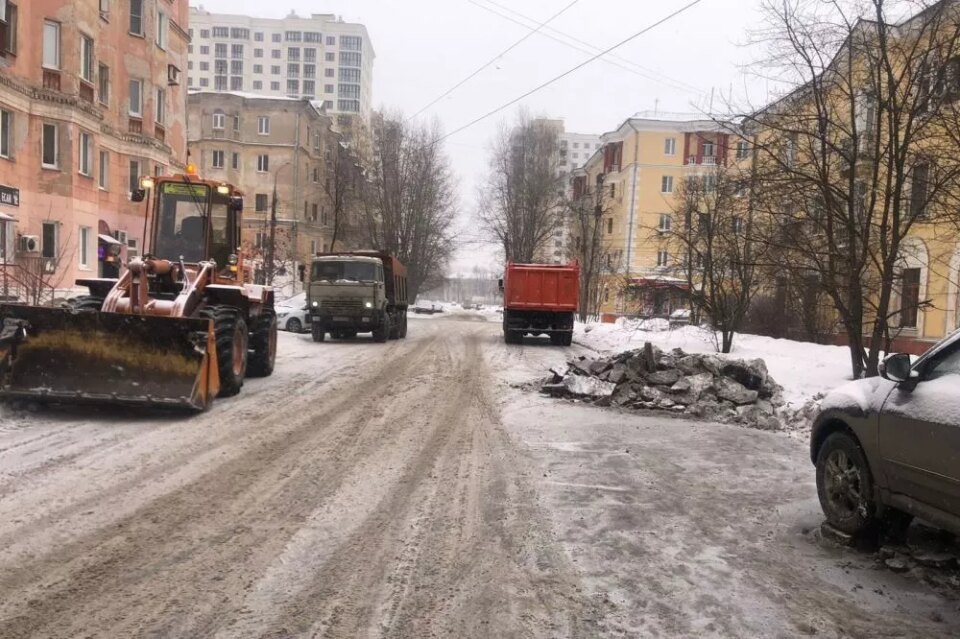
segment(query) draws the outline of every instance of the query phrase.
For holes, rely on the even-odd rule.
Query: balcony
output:
[[[59,91],[61,90],[61,77],[59,71],[44,69],[42,79],[44,89]]]
[[[129,120],[128,131],[133,134],[141,135],[143,130],[142,124],[142,120],[135,118],[131,117]]]
[[[718,157],[715,155],[691,155],[686,157],[685,165],[690,166],[715,166],[719,164]]]

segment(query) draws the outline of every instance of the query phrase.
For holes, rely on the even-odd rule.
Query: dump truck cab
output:
[[[406,337],[406,271],[396,259],[385,254],[372,252],[334,253],[317,256],[312,261],[307,289],[308,318],[315,341],[323,341],[328,332],[333,338],[351,339],[359,333],[371,332],[376,342]]]

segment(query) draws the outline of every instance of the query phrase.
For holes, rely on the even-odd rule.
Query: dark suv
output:
[[[816,480],[820,502],[829,523],[837,529],[850,534],[860,533],[882,518],[905,524],[914,516],[960,535],[960,335],[959,331],[941,341],[914,363],[907,354],[890,355],[881,365],[881,377],[855,381],[838,388],[825,397],[813,424],[811,436],[811,457],[816,467]]]

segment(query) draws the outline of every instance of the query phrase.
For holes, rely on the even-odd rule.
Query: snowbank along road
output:
[[[807,532],[819,522],[811,468],[802,443],[766,433],[581,408],[511,388],[563,360],[567,352],[542,346],[505,347],[495,323],[453,317],[411,322],[409,339],[382,345],[363,340],[314,344],[308,336],[283,334],[274,377],[248,381],[240,396],[216,402],[211,412],[190,418],[70,409],[23,412],[5,408],[0,423],[0,637],[391,637],[816,636],[955,636],[960,626],[957,604],[901,576],[870,569],[868,562],[814,542]]]

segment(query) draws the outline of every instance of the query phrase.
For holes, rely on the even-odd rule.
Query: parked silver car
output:
[[[811,457],[816,467],[816,480],[820,502],[829,523],[837,529],[850,534],[860,533],[882,518],[904,525],[915,516],[960,535],[960,333],[955,333],[937,344],[915,362],[906,354],[891,355],[881,364],[881,377],[859,380],[840,387],[825,397],[811,432]]]

